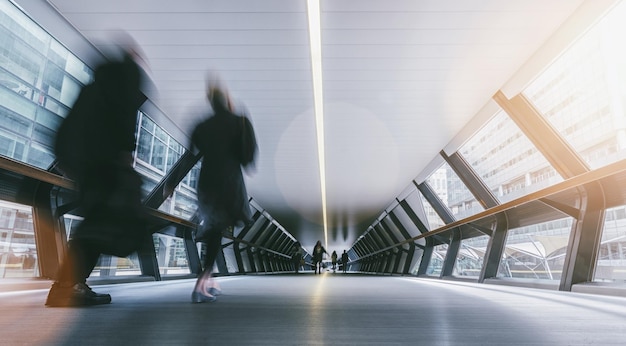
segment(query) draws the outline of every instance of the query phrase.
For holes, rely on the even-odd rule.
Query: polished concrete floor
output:
[[[92,286],[98,292],[108,292],[114,297],[111,305],[85,308],[46,308],[43,304],[47,293],[45,289],[0,293],[0,345],[626,345],[626,298],[482,284],[402,277],[386,277],[331,273],[317,275],[304,273],[297,275],[261,275],[218,278],[224,293],[215,303],[192,304],[189,297],[195,280],[184,280]]]

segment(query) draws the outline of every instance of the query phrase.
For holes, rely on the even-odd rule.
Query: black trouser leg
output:
[[[71,239],[68,244],[68,251],[62,263],[57,281],[64,284],[84,283],[91,273],[97,263],[100,253],[96,247],[88,241],[77,239]]]

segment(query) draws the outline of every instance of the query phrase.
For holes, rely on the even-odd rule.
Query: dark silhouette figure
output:
[[[338,256],[336,252],[337,251],[333,251],[331,255],[331,260],[333,273],[336,269]]]
[[[299,273],[300,266],[302,265],[303,255],[301,245],[298,241],[293,245],[292,262],[294,266],[295,273]]]
[[[132,166],[132,153],[135,149],[135,130],[139,106],[145,101],[145,95],[139,90],[143,74],[136,62],[138,51],[126,48],[121,60],[106,62],[95,69],[95,81],[84,87],[70,112],[58,130],[55,145],[55,152],[60,170],[76,181],[79,190],[78,213],[85,218],[77,228],[72,231],[67,252],[61,265],[56,282],[52,285],[46,301],[46,306],[79,306],[111,303],[111,295],[94,293],[85,282],[96,265],[100,254],[106,254],[125,257],[137,249],[149,235],[146,230],[144,211],[141,202],[141,178]]]
[[[347,265],[349,260],[348,254],[347,253],[345,249],[341,256],[342,267],[343,269],[343,273],[346,273],[347,269]]]
[[[222,232],[232,230],[234,226],[240,226],[249,222],[251,217],[249,201],[241,169],[253,163],[257,150],[256,140],[253,128],[247,117],[238,115],[233,112],[229,95],[225,90],[217,87],[208,86],[207,96],[213,109],[213,114],[197,126],[192,134],[192,144],[199,150],[203,157],[197,190],[198,198],[198,210],[201,221],[200,226],[195,235],[195,240],[206,244],[207,251],[203,263],[203,271],[198,278],[192,294],[192,302],[197,303],[208,301],[214,301],[221,292],[217,284],[212,278],[213,265],[221,247]]]
[[[321,274],[322,269],[323,265],[322,261],[324,253],[328,254],[325,249],[321,244],[321,241],[318,240],[313,250],[313,256],[314,268],[315,274]]]

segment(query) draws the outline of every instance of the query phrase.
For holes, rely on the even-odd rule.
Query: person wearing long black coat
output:
[[[235,226],[241,226],[250,222],[251,214],[248,196],[242,173],[242,168],[253,164],[257,149],[256,139],[252,125],[246,116],[237,115],[233,112],[229,95],[224,89],[210,86],[207,95],[214,112],[210,117],[196,126],[191,138],[193,147],[197,148],[202,156],[202,164],[197,188],[198,208],[201,221],[194,240],[206,243],[206,253],[203,263],[203,271],[198,278],[192,294],[192,302],[197,303],[215,300],[217,295],[221,292],[217,284],[211,277],[215,260],[220,250],[223,231],[229,234]]]
[[[141,202],[141,178],[132,165],[138,109],[146,96],[139,90],[144,75],[136,61],[137,57],[132,50],[125,53],[122,59],[105,63],[96,68],[94,81],[84,87],[68,115],[58,130],[55,145],[55,152],[60,170],[76,182],[79,190],[78,211],[85,218],[71,234],[67,252],[61,264],[57,277],[48,294],[46,305],[54,307],[95,305],[111,303],[111,295],[94,293],[85,281],[93,270],[101,253],[124,257],[137,250],[148,234],[146,230],[144,212]]]

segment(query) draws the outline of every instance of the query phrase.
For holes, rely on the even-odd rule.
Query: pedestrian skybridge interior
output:
[[[311,250],[319,239],[329,252],[349,253],[346,272],[376,276],[405,276],[624,296],[626,285],[626,51],[623,44],[626,21],[626,2],[616,0],[495,2],[491,1],[303,1],[140,1],[78,2],[68,0],[0,1],[0,155],[0,286],[17,289],[42,287],[55,278],[68,238],[82,217],[75,210],[75,185],[57,170],[52,148],[55,132],[81,87],[91,81],[93,69],[107,54],[106,32],[122,29],[132,35],[144,50],[152,83],[144,91],[148,99],[139,110],[134,167],[144,178],[144,206],[149,210],[151,235],[142,250],[126,258],[103,256],[89,280],[100,284],[193,279],[201,270],[202,247],[191,239],[197,225],[195,185],[201,158],[189,148],[189,130],[204,108],[203,85],[208,70],[216,71],[253,119],[260,147],[257,169],[247,177],[254,221],[224,237],[214,273],[221,276],[293,273],[293,246],[299,243],[306,255],[301,272],[311,272]],[[164,192],[166,186],[177,186],[171,196]]]

